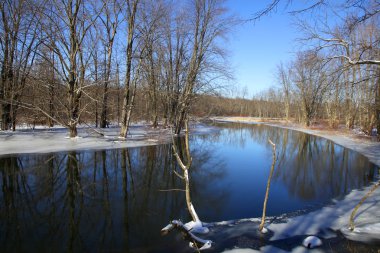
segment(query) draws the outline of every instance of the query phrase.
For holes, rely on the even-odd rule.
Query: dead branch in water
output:
[[[265,197],[263,207],[263,212],[261,222],[259,226],[259,231],[262,232],[264,225],[266,212],[266,208],[269,192],[270,187],[271,179],[273,175],[274,170],[276,161],[276,146],[269,138],[268,141],[272,146],[272,163],[269,177],[268,178],[267,184]]]
[[[192,247],[198,251],[211,247],[212,241],[209,240],[205,240],[194,235],[191,231],[191,230],[187,229],[185,224],[184,224],[179,220],[173,220],[165,227],[161,230],[161,235],[166,235],[174,229],[176,229],[180,231],[184,238],[186,240],[192,243]]]
[[[192,158],[190,153],[189,140],[189,134],[188,119],[186,119],[185,122],[185,159],[181,159],[180,155],[179,157],[178,149],[174,140],[174,138],[172,135],[173,143],[173,151],[174,155],[176,158],[177,162],[181,168],[183,173],[183,175],[181,175],[177,172],[174,170],[173,172],[180,178],[185,181],[186,202],[188,209],[193,221],[195,222],[199,222],[199,219],[192,204],[190,194],[190,187],[189,170],[191,166],[192,162]]]

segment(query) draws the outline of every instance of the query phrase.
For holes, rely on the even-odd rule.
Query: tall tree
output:
[[[291,74],[291,69],[284,66],[282,62],[278,67],[277,74],[277,78],[282,87],[283,92],[284,96],[284,101],[285,105],[284,108],[284,112],[286,120],[289,120],[290,114],[290,106],[291,86],[291,82],[290,78]]]
[[[163,1],[144,1],[142,7],[143,11],[140,15],[140,23],[138,27],[142,42],[145,48],[145,51],[143,65],[146,82],[146,89],[148,94],[147,107],[149,110],[153,127],[157,129],[158,123],[159,88],[161,77],[161,66],[163,56],[162,47],[163,22],[168,10]]]
[[[65,84],[67,93],[67,102],[65,105],[67,117],[64,123],[69,130],[69,137],[77,137],[77,126],[79,122],[82,111],[80,104],[82,97],[85,84],[85,76],[88,65],[88,59],[86,59],[86,49],[91,50],[85,47],[85,40],[89,30],[94,24],[99,15],[99,10],[90,6],[81,0],[70,0],[66,1],[58,1],[48,2],[51,4],[46,6],[45,11],[46,22],[44,28],[47,39],[45,45],[51,49],[55,54],[59,62],[55,69]]]
[[[4,0],[0,2],[0,13],[1,17],[0,28],[0,46],[1,68],[0,91],[1,117],[1,130],[7,130],[11,128],[15,131],[17,113],[28,77],[32,68],[36,53],[40,43],[40,25],[39,27],[40,16],[37,10],[43,2],[35,0]]]
[[[321,105],[323,98],[328,86],[327,75],[323,68],[323,63],[321,58],[314,52],[309,51],[307,52],[300,52],[298,55],[293,67],[294,71],[293,81],[295,84],[298,93],[300,97],[301,106],[303,117],[303,121],[306,126],[310,126],[313,119],[316,115],[318,107]]]
[[[126,70],[124,86],[123,103],[122,109],[121,124],[120,137],[126,138],[131,117],[132,110],[134,105],[134,101],[136,93],[136,84],[138,76],[138,72],[133,75],[132,68],[132,63],[134,46],[134,42],[136,33],[136,14],[138,10],[139,0],[126,0],[127,7],[126,8],[126,19],[128,23],[127,37],[126,58]],[[137,69],[140,69],[139,65]]]
[[[222,1],[212,0],[195,0],[192,5],[191,28],[189,63],[187,63],[184,84],[179,96],[177,108],[175,114],[175,133],[179,134],[188,115],[192,101],[193,102],[195,91],[201,84],[201,75],[211,70],[206,68],[212,64],[208,62],[214,55],[214,57],[221,52],[216,49],[216,40],[222,37],[228,26],[231,25],[225,16],[224,17],[225,11]]]
[[[101,105],[102,105],[100,123],[100,128],[105,128],[108,124],[108,99],[109,87],[111,72],[111,68],[113,52],[115,38],[118,28],[120,21],[121,12],[121,8],[120,4],[118,0],[111,0],[113,1],[105,0],[101,0],[105,6],[103,9],[103,13],[98,20],[100,20],[105,32],[104,36],[102,36],[102,40],[104,47],[105,51],[104,60],[104,76],[103,93]]]

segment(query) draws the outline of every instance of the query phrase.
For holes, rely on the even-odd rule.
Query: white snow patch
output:
[[[322,244],[322,242],[318,237],[314,236],[308,236],[308,237],[304,239],[302,245],[303,243],[303,246],[310,249],[321,246]]]
[[[45,153],[66,151],[73,150],[92,150],[122,148],[155,145],[159,143],[171,143],[171,137],[170,131],[166,129],[157,129],[153,130],[143,125],[132,125],[129,129],[127,138],[119,137],[120,127],[115,127],[100,129],[104,136],[101,136],[88,127],[82,127],[78,128],[78,137],[72,138],[68,138],[68,130],[60,125],[53,128],[39,127],[32,129],[24,126],[24,130],[8,131],[0,131],[0,155],[27,153]],[[203,125],[195,125],[194,130],[206,128],[210,130],[201,130],[207,132],[212,129]]]
[[[354,221],[357,228],[354,232],[348,231],[349,221],[350,216],[353,209],[359,202],[362,197],[368,192],[371,186],[369,186],[360,191],[352,191],[342,200],[330,206],[323,207],[323,208],[307,214],[291,218],[285,223],[271,224],[267,227],[274,232],[274,236],[269,240],[276,240],[301,235],[316,234],[329,228],[335,230],[341,230],[343,234],[353,240],[364,241],[375,240],[379,238],[380,232],[380,227],[379,223],[380,217],[380,209],[377,205],[380,201],[380,191],[375,191],[362,205]]]
[[[211,248],[212,244],[213,243],[209,240],[203,240],[199,238],[199,240],[202,240],[204,244],[202,247],[197,250],[203,250]],[[196,247],[193,242],[190,242],[189,245],[192,248],[196,248]]]
[[[364,224],[359,224],[355,225],[355,229],[352,231],[347,228],[349,227],[341,229],[341,231],[344,235],[347,238],[352,240],[363,241],[363,242],[380,241],[380,223],[378,223],[380,216],[377,216],[378,220],[377,223],[372,223],[371,218],[366,220],[370,223]],[[365,220],[363,217],[361,221]]]
[[[194,233],[203,234],[205,234],[209,232],[209,230],[208,228],[203,226],[201,221],[199,219],[197,222],[191,221],[185,224],[184,223],[184,228],[188,231],[190,231]]]

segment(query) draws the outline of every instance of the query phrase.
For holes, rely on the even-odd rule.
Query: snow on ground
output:
[[[327,239],[332,234],[325,231],[339,231],[347,238],[355,241],[370,242],[375,242],[378,246],[380,242],[380,189],[378,189],[366,200],[360,208],[354,220],[355,225],[355,229],[352,233],[349,229],[349,218],[353,209],[372,186],[371,185],[360,190],[352,190],[343,200],[334,200],[332,204],[310,213],[290,218],[284,223],[270,224],[267,228],[275,234],[270,238],[271,241],[283,239],[301,235],[319,235]],[[341,131],[332,131],[321,129],[314,129],[306,128],[294,125],[290,125],[279,122],[272,122],[266,123],[254,118],[216,118],[215,121],[250,123],[260,123],[304,132],[325,138],[345,147],[358,152],[369,158],[370,161],[380,166],[380,143],[367,138],[360,138],[354,134]],[[296,248],[291,252],[303,252]],[[263,247],[260,252],[269,252]],[[241,252],[239,250],[230,252]]]
[[[78,128],[78,137],[74,138],[68,138],[68,131],[66,128],[57,126],[53,128],[49,128],[38,126],[33,129],[26,126],[21,127],[21,129],[14,132],[10,131],[0,131],[0,155],[23,153],[44,153],[74,150],[81,150],[108,149],[156,145],[171,142],[171,130],[159,128],[154,129],[142,123],[138,123],[131,126],[126,140],[120,139],[119,136],[120,127],[112,127],[104,129],[93,129],[87,126],[82,126]],[[192,126],[191,130],[193,134],[201,134],[208,133],[216,130],[214,128],[198,124]],[[101,136],[98,132],[102,132],[105,136]]]

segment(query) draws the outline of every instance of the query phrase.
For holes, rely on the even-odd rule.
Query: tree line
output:
[[[210,114],[223,115],[234,115],[273,118],[281,118],[298,122],[308,126],[316,122],[326,121],[330,127],[335,128],[342,124],[348,129],[358,127],[368,134],[375,129],[380,133],[380,25],[379,21],[380,3],[376,1],[350,1],[326,1],[319,1],[302,10],[291,10],[296,16],[296,24],[300,32],[300,49],[294,52],[294,57],[287,62],[279,63],[274,74],[276,85],[256,94],[249,100],[244,90],[235,99],[221,98],[219,102],[215,100],[212,106],[207,106],[215,111]],[[264,11],[258,13],[259,16],[265,15],[282,2],[277,0],[272,2]],[[329,14],[333,17],[330,21],[317,13]]]
[[[359,127],[369,135],[374,127],[380,133],[380,87],[379,2],[370,0],[316,1],[302,9],[290,11],[295,17],[300,33],[300,48],[289,61],[278,64],[275,76],[277,85],[248,98],[247,91],[243,89],[240,95],[235,97],[219,97],[212,94],[231,76],[222,42],[231,27],[237,24],[235,19],[229,15],[222,0],[185,0],[181,1],[161,0],[99,0],[95,1],[73,0],[58,1],[46,0],[2,0],[0,6],[0,57],[1,77],[0,82],[1,130],[16,129],[17,124],[45,124],[51,127],[57,123],[68,128],[71,137],[75,137],[79,123],[91,124],[103,128],[114,122],[121,126],[120,136],[125,138],[131,120],[147,120],[156,128],[161,121],[164,126],[173,126],[175,132],[179,133],[188,115],[205,116],[223,115],[285,118],[299,122],[308,126],[317,121],[326,121],[331,128],[343,124],[348,128]],[[275,0],[252,18],[261,18],[280,6],[280,2],[292,7],[292,2]],[[327,18],[319,13],[332,16]]]
[[[225,63],[224,49],[219,46],[231,24],[232,18],[228,16],[223,1],[211,0],[176,1],[166,0],[99,0],[95,1],[77,0],[1,0],[0,7],[1,18],[0,27],[0,59],[1,77],[0,82],[1,130],[15,130],[20,123],[53,125],[58,123],[68,128],[70,137],[76,137],[78,123],[95,123],[96,127],[106,127],[112,122],[118,122],[121,126],[120,137],[126,137],[131,118],[144,118],[152,122],[153,127],[157,127],[160,120],[165,126],[172,125],[176,133],[180,132],[192,104],[197,93],[213,90],[220,80],[229,76]]]

